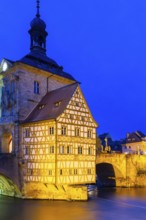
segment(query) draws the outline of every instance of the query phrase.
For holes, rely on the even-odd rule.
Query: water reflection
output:
[[[9,220],[7,219],[14,220],[117,220],[115,219],[122,220],[126,219],[131,220],[136,220],[145,219],[146,211],[146,189],[125,189],[127,188],[119,189],[112,188],[110,189],[100,189],[97,193],[95,192],[91,195],[88,202],[67,202],[63,201],[33,200],[23,200],[10,198],[2,196],[0,198],[0,220]]]

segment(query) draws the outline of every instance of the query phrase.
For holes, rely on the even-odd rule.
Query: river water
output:
[[[0,196],[0,220],[146,220],[146,189],[141,189],[118,188],[116,189],[112,188],[110,189],[103,189],[93,192],[88,201],[89,202],[75,202],[59,201],[37,200],[23,200]]]

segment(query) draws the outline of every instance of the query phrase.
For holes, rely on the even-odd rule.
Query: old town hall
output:
[[[12,154],[16,159],[18,170],[18,179],[15,183],[20,191],[21,197],[28,198],[70,199],[87,199],[87,192],[85,184],[95,183],[96,175],[95,165],[96,151],[96,130],[97,124],[93,118],[82,92],[79,83],[69,74],[62,70],[64,69],[46,55],[46,39],[48,34],[46,30],[46,24],[40,17],[40,10],[39,1],[37,1],[37,10],[36,17],[31,21],[29,33],[30,37],[30,52],[22,58],[15,62],[8,59],[2,59],[0,67],[0,154]]]

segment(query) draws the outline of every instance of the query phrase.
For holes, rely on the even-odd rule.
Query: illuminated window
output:
[[[50,149],[50,154],[54,154],[54,146],[51,146]]]
[[[62,126],[61,130],[61,134],[64,135],[68,134],[67,133],[67,128],[64,126]]]
[[[81,116],[81,120],[84,121],[85,121],[85,120],[84,116]]]
[[[64,154],[65,153],[64,146],[60,146],[59,148],[59,152],[60,154]]]
[[[75,136],[78,137],[80,136],[80,129],[79,128],[75,128]]]
[[[67,146],[67,154],[71,154],[72,152],[72,146]]]
[[[41,175],[41,170],[39,169],[37,170],[36,171],[37,175]]]
[[[35,94],[39,94],[39,82],[35,81],[34,82],[34,92]]]
[[[48,170],[48,175],[51,176],[52,176],[52,170]]]
[[[90,175],[91,175],[91,169],[87,169],[87,174]]]
[[[88,138],[92,138],[92,131],[90,130],[87,131],[87,136]]]
[[[88,154],[91,155],[93,154],[93,150],[90,146],[88,149]]]
[[[29,128],[25,128],[25,137],[30,137],[30,129]]]
[[[80,116],[77,115],[76,118],[76,120],[80,121],[78,120],[80,120]]]
[[[42,104],[38,106],[39,110],[43,109],[45,106],[46,105]]]
[[[73,119],[74,118],[72,114],[70,114],[70,119]]]
[[[72,169],[69,169],[69,175],[72,175],[73,174]]]
[[[59,101],[54,103],[55,107],[59,107],[60,106],[62,101]]]
[[[74,175],[77,175],[78,173],[77,169],[74,169]]]
[[[49,130],[50,135],[53,135],[54,133],[54,127],[50,127]]]
[[[78,154],[82,154],[83,152],[83,150],[81,146],[79,146],[78,149]]]
[[[79,107],[79,103],[77,102],[75,103],[77,107]]]

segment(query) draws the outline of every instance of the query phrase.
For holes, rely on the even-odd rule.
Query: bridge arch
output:
[[[21,194],[18,188],[10,178],[5,176],[4,175],[0,173],[0,195],[4,195],[14,197],[14,196],[17,197],[21,197]]]
[[[121,171],[117,168],[118,167],[110,163],[106,162],[100,162],[102,163],[97,163],[96,166],[97,182],[98,185],[102,187],[115,187],[119,184],[117,182],[121,179],[125,178],[124,177]]]

